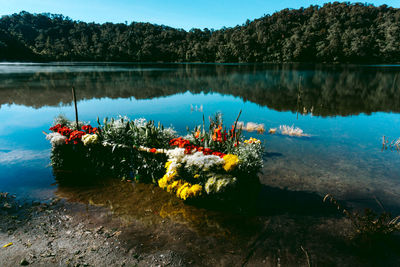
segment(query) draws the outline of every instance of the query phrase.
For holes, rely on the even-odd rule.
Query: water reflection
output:
[[[189,91],[193,93],[212,92],[237,96],[246,101],[250,101],[280,111],[291,111],[324,116],[349,115],[381,111],[390,112],[400,112],[400,79],[397,74],[399,66],[330,66],[285,64],[287,65],[201,65],[169,64],[106,65],[100,66],[84,65],[58,66],[25,66],[25,70],[21,72],[21,66],[0,65],[0,104],[20,104],[37,108],[44,106],[54,106],[71,103],[70,89],[73,84],[78,90],[78,99],[107,98],[127,98],[146,99],[177,94]],[[2,74],[4,67],[9,72]],[[18,68],[15,72],[10,70]]]
[[[123,225],[128,226],[139,220],[142,223],[148,226],[160,225],[166,222],[181,224],[192,231],[204,235],[230,239],[238,239],[255,235],[261,227],[260,221],[246,211],[238,214],[237,210],[233,211],[230,205],[226,206],[200,207],[186,204],[175,196],[151,184],[140,184],[130,183],[113,179],[111,179],[87,185],[59,185],[56,191],[56,195],[69,201],[105,207],[111,210],[114,215],[121,221]],[[220,211],[225,208],[223,212]]]
[[[247,239],[258,234],[264,223],[265,218],[288,213],[292,214],[313,216],[315,217],[337,215],[336,209],[324,204],[321,197],[316,194],[303,192],[297,192],[262,186],[261,190],[249,193],[230,201],[206,203],[208,202],[186,203],[169,193],[152,184],[134,183],[112,179],[106,179],[83,183],[74,179],[70,181],[59,184],[55,193],[59,197],[66,199],[70,202],[74,202],[109,208],[114,216],[120,220],[124,226],[128,226],[137,221],[149,226],[163,224],[167,220],[175,224],[181,224],[198,234],[233,240]],[[84,181],[83,177],[80,181]]]

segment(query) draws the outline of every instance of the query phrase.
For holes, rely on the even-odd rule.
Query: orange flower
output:
[[[195,134],[195,138],[199,138],[200,134],[200,132],[198,129]]]
[[[158,152],[157,151],[157,149],[155,148],[151,148],[149,151],[149,152],[154,153]]]
[[[222,142],[222,136],[221,132],[222,128],[222,124],[221,126],[220,124],[218,128],[214,129],[214,133],[212,138],[214,142],[215,141]]]

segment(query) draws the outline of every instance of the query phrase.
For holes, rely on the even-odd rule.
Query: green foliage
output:
[[[110,177],[115,177],[125,179],[134,178],[143,182],[154,182],[165,173],[164,167],[167,157],[163,154],[156,154],[140,151],[133,147],[143,145],[156,148],[162,148],[164,143],[168,144],[168,141],[175,136],[175,131],[170,128],[164,128],[160,123],[157,127],[152,120],[148,122],[144,119],[139,119],[132,121],[125,117],[121,117],[117,119],[105,119],[102,126],[99,122],[98,133],[100,143],[85,146],[81,143],[56,146],[52,147],[51,162],[57,177],[62,181],[64,173],[71,177],[71,173],[87,178]],[[75,124],[60,114],[53,123],[69,127]],[[101,142],[109,143],[104,146]]]
[[[233,28],[223,28],[219,30],[195,29],[188,31],[146,23],[116,24],[109,23],[101,24],[78,22],[61,15],[20,13],[1,17],[0,22],[0,60],[55,60],[94,61],[121,61],[144,62],[153,61],[178,62],[400,62],[400,10],[383,5],[378,7],[360,3],[326,3],[323,7],[313,6],[297,9],[285,9]]]
[[[262,167],[263,166],[263,162],[264,146],[260,143],[255,143],[251,145],[241,146],[240,146],[236,149],[236,153],[241,159],[241,161],[238,166],[238,171],[249,174],[250,175],[256,175]],[[257,170],[256,172],[254,171]]]
[[[153,148],[166,148],[168,144],[169,140],[176,137],[176,132],[171,128],[165,128],[160,123],[156,126],[153,121],[147,121],[143,119],[130,120],[126,117],[121,117],[117,119],[112,118],[109,120],[105,118],[102,126],[99,122],[99,136],[101,140],[121,145],[130,146],[143,146]]]

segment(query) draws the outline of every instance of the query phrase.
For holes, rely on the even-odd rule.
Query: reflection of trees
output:
[[[23,74],[14,74],[0,75],[0,104],[13,103],[36,107],[47,105],[57,105],[71,102],[70,88],[73,84],[78,90],[78,99],[87,99],[107,97],[112,98],[123,98],[134,97],[138,99],[145,99],[176,94],[187,91],[194,93],[205,92],[216,92],[240,97],[244,100],[253,102],[263,106],[282,111],[312,110],[313,114],[325,116],[357,114],[361,112],[368,113],[379,111],[389,111],[400,112],[400,78],[397,79],[395,68],[371,67],[334,67],[283,65],[242,65],[238,66],[220,65],[178,65],[137,66],[137,70],[132,70],[109,72],[42,72]],[[146,68],[159,67],[164,68],[151,71]]]

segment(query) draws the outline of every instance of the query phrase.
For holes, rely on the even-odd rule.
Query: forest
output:
[[[0,61],[33,61],[37,62],[56,61],[99,61],[132,62],[213,62],[236,63],[291,62],[348,63],[400,63],[400,9],[384,5],[377,7],[370,4],[333,2],[320,6],[313,5],[307,8],[293,9],[285,9],[270,15],[266,15],[253,21],[247,20],[244,24],[229,28],[213,29],[192,29],[187,31],[166,26],[138,22],[113,24],[109,23],[100,24],[75,21],[62,15],[48,14],[33,14],[26,12],[4,16],[0,20]]]

